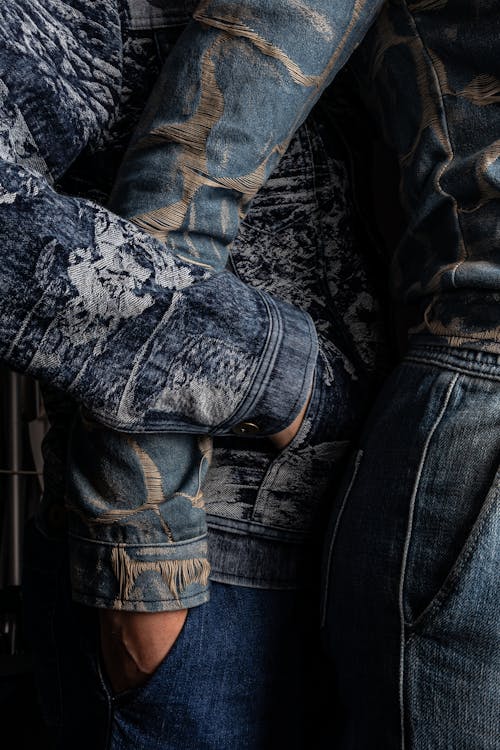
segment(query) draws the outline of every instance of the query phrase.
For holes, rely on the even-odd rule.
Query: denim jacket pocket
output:
[[[328,412],[328,405],[324,403],[328,395],[320,370],[316,375],[312,396],[302,424],[297,434],[286,448],[278,453],[270,462],[260,484],[256,498],[252,516],[253,522],[264,526],[288,531],[291,537],[303,536],[307,537],[315,527],[320,506],[324,501],[334,478],[335,466],[339,464],[349,446],[349,441],[332,439],[332,430],[322,430],[325,416]]]

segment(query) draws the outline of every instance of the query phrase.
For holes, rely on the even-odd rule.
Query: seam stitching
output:
[[[404,696],[404,669],[405,647],[405,634],[406,630],[404,610],[404,590],[409,552],[412,536],[416,499],[428,453],[431,441],[446,412],[453,391],[459,377],[458,372],[453,378],[448,386],[442,406],[426,438],[415,478],[409,505],[407,531],[403,549],[401,566],[398,598],[400,623],[400,648],[399,691],[400,713],[401,748],[404,750],[405,746]]]
[[[326,577],[324,587],[324,597],[321,616],[321,622],[320,627],[323,628],[326,622],[326,610],[327,594],[330,584],[330,576],[333,553],[341,521],[354,484],[358,474],[362,458],[364,454],[364,449],[359,449],[356,455],[352,476],[344,496],[334,528],[330,544],[326,566]]]

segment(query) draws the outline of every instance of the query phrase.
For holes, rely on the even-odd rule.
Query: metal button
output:
[[[246,435],[255,434],[260,432],[260,428],[257,424],[250,422],[243,422],[231,428],[233,433],[239,435]]]

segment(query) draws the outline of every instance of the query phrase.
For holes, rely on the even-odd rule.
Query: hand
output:
[[[297,416],[290,425],[280,432],[270,436],[270,440],[277,448],[281,450],[288,446],[297,433],[301,426],[310,401],[312,393],[312,387],[305,402],[305,403]]]
[[[187,609],[162,612],[137,612],[110,610],[99,610],[101,651],[104,666],[113,691],[117,693],[143,685],[170,651],[184,625],[187,614]]]

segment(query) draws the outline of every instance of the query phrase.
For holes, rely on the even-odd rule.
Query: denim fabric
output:
[[[499,246],[500,150],[500,57],[498,50],[500,19],[497,3],[487,0],[471,3],[464,0],[390,0],[349,63],[358,76],[360,91],[381,132],[398,161],[400,172],[400,201],[406,215],[405,230],[393,257],[391,279],[394,297],[408,310],[412,335],[429,335],[432,342],[500,352],[500,255]]]
[[[207,558],[206,523],[201,485],[209,462],[211,447],[202,445],[206,439],[194,440],[190,436],[174,435],[124,435],[79,418],[71,431],[71,456],[69,463],[65,506],[69,521],[72,575],[74,596],[80,602],[96,606],[154,609],[194,606],[206,600],[209,569]]]
[[[226,265],[228,250],[253,199],[281,158],[293,135],[370,24],[379,4],[355,8],[351,2],[337,2],[333,11],[324,0],[295,5],[281,0],[247,0],[243,9],[219,0],[205,0],[199,2],[190,21],[168,58],[135,133],[114,186],[111,207],[118,205],[121,213],[166,242],[168,248],[195,263],[206,263],[216,271]],[[275,92],[279,90],[280,106],[276,107]],[[242,118],[242,101],[248,105]]]
[[[226,267],[228,248],[256,193],[284,153],[295,130],[371,19],[373,11],[352,15],[348,2],[336,9],[336,33],[321,19],[322,3],[312,9],[303,45],[286,41],[288,30],[277,26],[269,44],[265,39],[266,27],[287,12],[287,24],[302,27],[305,13],[276,2],[255,4],[259,27],[249,36],[249,29],[217,28],[228,8],[202,2],[168,58],[118,182],[111,205],[151,232],[160,221],[162,245],[97,204],[70,195],[63,189],[70,165],[84,159],[83,150],[99,150],[122,117],[122,97],[129,96],[124,74],[127,44],[119,32],[136,27],[135,10],[144,15],[144,3],[124,5],[98,1],[90,9],[83,0],[38,2],[12,0],[0,15],[2,89],[1,214],[7,261],[2,267],[2,321],[0,357],[6,362],[69,394],[103,424],[127,431],[227,435],[243,421],[253,421],[262,435],[276,432],[291,422],[304,403],[315,374],[319,340],[310,314],[299,307],[254,285],[245,284]],[[185,501],[198,496],[196,460],[191,466],[187,487],[176,486],[176,473],[166,483],[167,457],[158,462],[134,440],[114,434],[107,457],[100,441],[101,465],[112,469],[126,456],[132,468],[141,456],[141,487],[125,488],[119,475],[87,477],[78,465],[71,472],[69,507],[74,552],[75,593],[86,603],[162,607],[161,588],[170,606],[180,606],[179,591],[199,602],[207,576],[204,517],[195,506],[187,516],[174,492],[183,491]],[[334,408],[339,438],[350,416],[342,405],[361,376],[337,337],[323,371],[339,409]],[[253,89],[255,116],[238,135],[239,103]],[[268,90],[282,77],[287,110],[269,108]],[[81,430],[76,441],[84,466],[92,450],[92,437]],[[150,516],[156,516],[158,530],[139,541],[137,531]],[[73,172],[73,193],[84,193]],[[333,58],[325,39],[340,46]],[[328,461],[311,456],[311,461],[325,468]],[[254,57],[248,69],[248,50]]]
[[[312,378],[317,348],[310,317],[262,291],[239,283],[234,274],[203,267],[212,235],[222,257],[254,195],[288,145],[292,133],[367,30],[380,6],[376,3],[290,4],[255,1],[247,5],[236,20],[229,4],[202,2],[165,66],[162,81],[168,104],[154,96],[125,162],[116,195],[125,209],[129,200],[147,211],[133,217],[165,239],[167,246],[185,257],[185,263],[139,234],[131,234],[145,246],[130,256],[127,244],[129,227],[96,207],[76,216],[84,204],[53,194],[32,175],[23,182],[17,165],[6,164],[5,200],[9,242],[22,247],[18,217],[11,204],[30,214],[32,233],[45,235],[47,220],[51,235],[38,267],[44,294],[12,295],[6,310],[16,325],[8,334],[7,362],[66,387],[106,423],[125,428],[166,429],[227,434],[242,419],[254,418],[263,435],[281,427],[295,414]],[[498,266],[490,240],[497,198],[495,123],[495,62],[483,47],[470,77],[444,43],[442,57],[432,51],[443,34],[473,48],[492,15],[487,1],[473,17],[462,2],[414,3],[389,2],[362,49],[372,50],[370,71],[391,78],[394,69],[402,82],[399,89],[386,85],[388,94],[398,91],[402,98],[387,110],[398,123],[403,110],[410,120],[410,150],[398,149],[399,140],[408,131],[399,124],[387,134],[401,155],[410,217],[409,237],[430,234],[441,207],[451,210],[445,244],[433,252],[395,254],[394,283],[406,300],[424,304],[423,325],[433,334],[446,329],[452,341],[496,348],[498,337],[496,321]],[[93,91],[92,106],[83,114],[69,153],[96,137],[96,125],[115,101],[116,69],[100,66],[98,80],[108,82]],[[8,86],[16,66],[6,66],[7,116],[17,125],[18,143],[8,143],[7,158],[36,159],[36,126],[13,97],[23,86]],[[71,211],[81,233],[72,228],[69,270],[49,216],[49,205],[71,221]],[[84,24],[78,40],[98,40],[111,61],[117,59],[116,47],[104,36],[104,6],[96,3],[91,35]],[[22,253],[24,267],[7,265],[12,290],[34,277],[28,271],[30,252]],[[91,89],[88,79],[70,75],[70,108]],[[464,113],[452,106],[456,99],[474,121],[474,138],[459,140]],[[5,26],[16,40],[23,6],[16,2]],[[28,49],[44,71],[48,68],[33,27],[22,26],[36,37]],[[41,140],[54,173],[61,172],[59,145],[50,155],[46,132]],[[468,157],[476,178],[466,181],[451,179]],[[133,171],[134,161],[147,149],[154,169]],[[398,63],[408,55],[414,63],[407,74],[417,83],[417,97]],[[427,298],[436,291],[433,307],[442,309],[433,328]],[[180,112],[178,93],[190,92],[193,83],[197,92]],[[168,189],[169,197],[151,213],[150,199]],[[60,83],[50,75],[43,80],[53,99]],[[57,3],[49,7],[49,27],[58,28]],[[240,117],[242,100],[252,101],[252,116]],[[161,164],[171,165],[168,185],[159,177]],[[456,228],[469,226],[469,219],[471,214],[468,246]],[[54,125],[63,126],[67,112],[59,107]],[[465,204],[458,200],[461,185],[469,186]],[[6,44],[6,61],[20,52]],[[95,231],[95,248],[88,244],[88,232]],[[67,47],[73,55],[76,48],[70,33]],[[425,154],[439,152],[438,166]],[[110,382],[104,389],[103,371]]]
[[[71,602],[67,552],[64,542],[50,542],[33,527],[28,528],[29,554],[25,559],[26,621],[30,639],[37,647],[36,673],[43,713],[55,750],[79,749],[114,750],[121,748],[185,750],[263,749],[283,746],[299,749],[310,746],[311,736],[319,737],[329,693],[323,690],[329,674],[319,683],[317,677],[323,671],[316,621],[310,617],[312,592],[265,591],[212,583],[209,603],[189,609],[187,621],[171,652],[145,686],[116,696],[110,689],[98,658],[97,611]]]
[[[343,157],[324,112],[316,112],[298,132],[273,173],[254,201],[231,251],[230,272],[250,287],[276,296],[307,312],[315,324],[320,350],[312,399],[301,432],[287,450],[279,454],[262,441],[215,437],[212,467],[206,476],[210,450],[204,438],[201,451],[195,436],[130,434],[107,430],[87,417],[75,423],[71,445],[66,505],[71,547],[71,564],[74,599],[89,605],[152,610],[196,605],[207,598],[206,505],[213,580],[251,586],[289,589],[310,584],[313,535],[352,436],[388,357],[378,296],[374,249],[354,227],[355,219]],[[124,146],[153,85],[158,96],[156,77],[180,34],[179,22],[188,20],[174,4],[164,3],[151,20],[134,1],[123,18],[123,82],[113,127],[102,132],[98,144],[86,150],[59,182],[60,190],[105,202]],[[65,413],[54,394],[45,392],[53,427],[45,442],[46,489],[42,512],[44,532],[54,533],[53,515],[60,522],[63,488],[58,476],[64,469],[64,457],[74,405]],[[291,377],[301,368],[288,357]],[[145,150],[139,156],[146,166],[150,157]]]
[[[263,435],[284,428],[300,409],[312,380],[317,348],[311,319],[305,313],[257,290],[251,290],[226,271],[211,276],[206,268],[180,260],[158,242],[98,205],[53,191],[51,183],[61,177],[85,146],[97,144],[101,132],[114,121],[122,83],[120,21],[116,3],[94,2],[90,14],[87,2],[51,0],[47,3],[12,0],[0,10],[2,125],[0,160],[1,199],[0,214],[6,261],[1,272],[1,360],[67,392],[89,407],[99,420],[124,429],[228,434],[243,418],[259,419]],[[295,360],[303,378],[290,378],[288,363]],[[189,376],[179,383],[180,371]]]
[[[8,136],[2,141],[2,218],[9,261],[2,270],[2,330],[0,355],[6,363],[65,390],[88,407],[97,420],[121,429],[226,434],[243,419],[256,421],[264,435],[279,431],[299,412],[312,382],[317,346],[311,319],[303,312],[259,290],[248,288],[225,270],[218,272],[190,260],[190,242],[212,237],[222,260],[237,232],[239,218],[288,145],[291,136],[372,21],[376,5],[312,2],[309,11],[274,0],[249,4],[256,28],[235,25],[228,6],[203,2],[166,64],[159,92],[171,110],[161,116],[162,166],[172,170],[168,184],[155,182],[158,172],[137,172],[132,186],[150,184],[154,195],[167,193],[167,220],[162,200],[159,221],[171,230],[165,247],[98,206],[55,193],[45,177],[60,177],[85,145],[96,142],[99,132],[115,115],[120,86],[120,50],[117,6],[101,0],[93,4],[89,20],[88,5],[80,0],[27,3],[23,0],[12,0],[1,17],[3,108]],[[41,116],[31,105],[38,77],[45,95]],[[240,102],[250,97],[254,106],[242,129]],[[185,119],[185,144],[174,142],[179,123]],[[33,158],[42,159],[44,172],[30,171]],[[277,90],[284,99],[280,108],[270,103]],[[187,261],[167,250],[187,253]],[[133,196],[133,207],[141,206],[140,196]],[[180,217],[177,233],[171,225]],[[29,215],[28,225],[18,219]]]
[[[230,3],[205,0],[197,6],[191,23],[164,68],[161,86],[151,100],[127,156],[115,192],[127,217],[141,204],[145,210],[135,220],[185,254],[213,263],[214,242],[219,251],[235,233],[241,216],[283,152],[285,145],[316,99],[365,35],[349,64],[359,73],[360,85],[390,147],[396,152],[401,170],[401,203],[407,215],[407,229],[393,259],[392,282],[396,298],[414,308],[413,333],[427,332],[454,345],[473,345],[498,351],[498,315],[500,290],[497,244],[491,241],[498,231],[497,220],[499,146],[498,139],[499,58],[494,42],[500,33],[500,19],[491,0],[470,5],[462,0],[365,2],[322,2],[290,3],[249,0],[236,11]],[[182,95],[195,78],[197,94],[186,104]],[[164,3],[152,3],[155,15]],[[250,103],[242,116],[241,101]],[[168,179],[160,166],[168,165]]]
[[[500,702],[500,590],[498,573],[500,474],[500,357],[494,353],[416,343],[386,382],[370,416],[338,496],[328,536],[324,631],[341,707],[337,745],[339,749],[367,747],[402,748],[410,750],[491,750],[498,747]],[[357,707],[363,704],[362,721]]]

